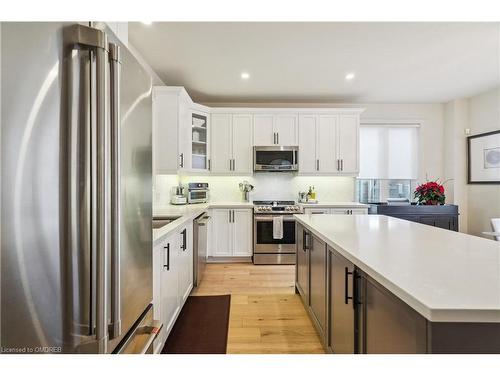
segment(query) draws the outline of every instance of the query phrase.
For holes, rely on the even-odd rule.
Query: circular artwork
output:
[[[500,148],[497,148],[493,149],[485,150],[485,168],[500,168]]]

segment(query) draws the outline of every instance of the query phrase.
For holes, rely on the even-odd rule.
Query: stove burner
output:
[[[267,200],[265,201],[253,201],[253,204],[256,205],[272,205],[276,206],[277,205],[294,205],[296,204],[295,201],[275,201]]]

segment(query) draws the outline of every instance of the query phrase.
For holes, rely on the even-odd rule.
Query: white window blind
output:
[[[362,124],[360,128],[360,171],[358,179],[417,179],[418,173],[418,127],[409,125],[364,125]]]

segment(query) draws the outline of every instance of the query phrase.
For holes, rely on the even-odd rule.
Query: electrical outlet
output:
[[[466,128],[465,130],[464,128],[464,134],[468,136],[469,134],[470,136],[471,130],[470,132],[470,128]]]

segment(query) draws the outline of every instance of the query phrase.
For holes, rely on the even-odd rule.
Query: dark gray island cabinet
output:
[[[381,203],[383,204],[371,204],[369,208],[369,214],[376,214],[389,216],[424,224],[459,232],[459,225],[458,218],[459,214],[457,205],[452,205],[448,204],[442,205],[418,205],[414,204],[402,205],[391,205]]]
[[[325,349],[328,353],[349,354],[364,353],[385,354],[460,353],[500,353],[500,322],[432,321],[422,315],[375,280],[366,272],[342,255],[326,242],[316,233],[297,222],[296,293],[300,294],[303,303],[320,336]]]

